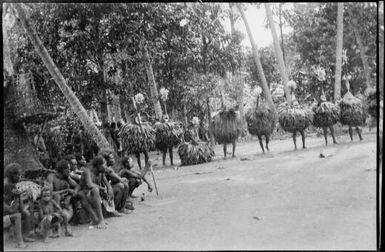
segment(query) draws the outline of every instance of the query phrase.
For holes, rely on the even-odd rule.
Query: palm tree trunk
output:
[[[212,126],[211,115],[210,100],[209,96],[206,101],[207,107],[208,124],[209,138],[211,148],[213,148],[215,144],[215,140]]]
[[[335,80],[334,101],[339,100],[341,97],[341,82],[342,64],[342,60],[343,38],[343,13],[344,3],[340,2],[336,4],[338,5],[337,13],[337,42],[336,51]]]
[[[384,29],[379,28],[378,30],[379,42],[379,84],[380,96],[380,100],[383,100],[384,90],[384,78],[383,80],[384,72]],[[379,2],[379,10],[383,10],[379,13],[379,27],[384,27],[384,15],[383,11],[384,5],[384,1]]]
[[[5,67],[6,70],[10,76],[12,76],[14,71],[13,70],[13,66],[10,55],[10,50],[8,40],[7,26],[4,18],[6,13],[5,11],[6,9],[6,4],[4,2],[3,6],[2,23],[3,44],[3,63]]]
[[[275,107],[272,99],[270,90],[267,83],[263,70],[262,65],[259,58],[258,49],[255,43],[247,20],[243,10],[239,3],[236,4],[236,5],[242,17],[244,24],[245,24],[248,35],[252,48],[255,63],[257,67],[262,84],[262,88],[263,88],[267,103],[272,110],[275,111]]]
[[[42,59],[45,65],[58,86],[66,98],[70,105],[72,110],[76,113],[83,125],[85,129],[89,132],[93,139],[97,144],[99,148],[111,148],[108,142],[102,133],[98,129],[95,125],[78,99],[74,93],[66,83],[64,78],[59,70],[53,61],[48,52],[42,43],[36,32],[30,25],[26,18],[26,16],[21,4],[17,3],[12,4],[16,10],[21,23],[31,41],[34,46],[36,51]]]
[[[163,119],[162,118],[162,111],[160,102],[158,97],[159,97],[156,84],[155,79],[153,72],[152,66],[150,62],[150,58],[146,46],[143,46],[144,55],[145,59],[145,65],[146,71],[148,78],[151,96],[151,99],[153,103],[156,117],[159,120]]]
[[[240,73],[239,74],[237,70],[234,65],[235,64],[231,64],[231,67],[232,77],[230,81],[236,85],[238,91],[237,96],[237,100],[239,108],[240,116],[241,121],[243,122],[244,114],[243,94],[244,84],[241,80],[242,80],[242,77]],[[231,30],[232,40],[235,32],[235,18],[233,10],[233,3],[229,3],[230,13],[229,19],[230,18]]]
[[[370,68],[368,62],[367,56],[366,55],[366,51],[362,41],[361,35],[360,35],[356,25],[357,25],[357,22],[353,22],[355,23],[353,26],[354,33],[359,47],[361,59],[363,64],[366,83],[367,88],[371,87],[373,86],[371,81],[370,72]]]
[[[275,52],[278,62],[278,67],[281,74],[287,101],[290,105],[291,101],[291,97],[289,89],[287,86],[288,80],[289,82],[284,62],[283,55],[282,51],[279,44],[279,40],[276,32],[272,15],[271,10],[269,4],[265,3],[265,8],[269,23],[272,34],[274,44]]]
[[[282,15],[282,7],[283,3],[279,3],[279,25],[280,29],[281,45],[283,57],[283,60],[286,66],[286,60],[284,44],[283,31],[282,26],[283,28]]]

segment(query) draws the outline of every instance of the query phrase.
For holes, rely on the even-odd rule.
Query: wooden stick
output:
[[[152,165],[150,165],[151,174],[154,182],[154,186],[155,186],[157,197],[159,195],[156,182],[154,174],[152,167]]]

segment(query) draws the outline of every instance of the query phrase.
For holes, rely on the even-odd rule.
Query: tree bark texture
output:
[[[252,47],[253,55],[254,60],[257,67],[262,84],[262,88],[263,88],[266,99],[267,102],[270,108],[275,111],[275,107],[272,99],[270,90],[267,83],[259,57],[258,49],[256,45],[252,36],[251,30],[249,26],[248,22],[240,4],[236,4],[237,7],[241,15],[243,21],[246,27],[247,33]]]
[[[148,82],[149,86],[151,95],[151,99],[153,103],[155,112],[155,115],[158,120],[162,120],[162,111],[158,93],[157,86],[153,72],[153,70],[148,52],[147,48],[144,46],[143,48],[145,60],[145,66],[148,79],[149,83]]]
[[[212,127],[211,112],[210,102],[210,98],[207,98],[206,102],[207,106],[207,110],[208,122],[209,126],[208,127],[209,135],[209,139],[211,147],[213,147],[215,144],[215,140],[213,131]]]
[[[290,91],[287,85],[288,81],[289,81],[284,62],[283,55],[281,48],[279,44],[279,41],[275,27],[270,6],[268,3],[264,3],[267,16],[272,34],[274,45],[275,50],[275,54],[277,58],[278,63],[278,67],[281,74],[282,80],[284,87],[284,89],[286,96],[287,101],[290,105],[292,96],[290,95]]]
[[[341,86],[342,64],[342,60],[343,38],[343,13],[344,3],[342,2],[338,2],[340,3],[337,3],[337,33],[336,54],[335,75],[335,82],[334,99],[335,101],[340,99],[341,97]]]
[[[283,31],[282,26],[283,28],[282,15],[282,4],[284,3],[279,3],[279,23],[280,21],[279,25],[280,29],[281,43],[281,47],[282,49],[283,59],[286,66],[286,60],[284,44]]]
[[[64,78],[41,41],[36,32],[30,25],[26,18],[26,16],[21,4],[17,3],[11,4],[16,10],[21,23],[31,41],[34,46],[36,51],[41,58],[48,70],[70,105],[72,110],[76,113],[83,125],[85,129],[89,132],[93,139],[97,144],[99,148],[111,148],[107,140],[104,136],[98,129],[95,125],[78,99],[74,93],[66,83]]]
[[[13,66],[10,55],[10,50],[8,40],[7,26],[5,20],[5,14],[6,4],[3,4],[2,24],[3,44],[3,63],[5,68],[9,75],[10,76],[12,76],[14,72],[13,67]]]
[[[358,29],[356,25],[358,25],[356,21],[355,24],[353,26],[354,33],[359,47],[361,59],[363,64],[364,71],[366,83],[367,88],[374,86],[372,83],[370,73],[370,69],[368,61],[366,54],[366,50],[363,44],[361,36]]]
[[[379,73],[379,85],[380,95],[380,99],[383,100],[384,92],[384,81],[383,77],[384,73],[384,29],[379,28]],[[381,16],[381,13],[379,16],[379,26],[382,27],[380,26],[384,27],[384,22],[383,11]],[[384,8],[384,1],[382,1],[382,3],[380,8]]]
[[[37,150],[34,146],[23,125],[18,124],[16,125],[14,121],[15,116],[13,116],[14,112],[13,112],[11,107],[5,104],[4,110],[3,127],[4,131],[3,133],[4,138],[3,142],[4,146],[4,167],[9,164],[15,162],[21,165],[22,169],[39,169],[44,168],[40,162]],[[15,97],[10,97],[6,93],[4,96],[5,102],[10,99],[15,99]],[[11,88],[10,85],[4,89]]]

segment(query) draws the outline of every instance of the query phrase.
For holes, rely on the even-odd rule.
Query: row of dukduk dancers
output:
[[[107,222],[105,218],[122,216],[134,210],[133,203],[134,197],[131,193],[144,182],[148,185],[148,192],[152,192],[152,185],[146,180],[145,175],[149,170],[152,162],[148,162],[140,172],[133,170],[134,162],[130,157],[123,157],[118,173],[112,168],[115,164],[114,151],[109,149],[102,149],[96,157],[92,160],[91,165],[87,165],[84,158],[77,165],[75,155],[70,155],[58,162],[54,170],[47,169],[33,170],[27,170],[16,163],[8,164],[5,168],[5,177],[3,201],[3,212],[4,232],[13,235],[17,242],[17,247],[23,248],[27,246],[24,242],[32,242],[38,239],[47,242],[47,237],[58,238],[62,232],[67,236],[73,236],[68,224],[88,224],[99,229],[107,228]],[[144,200],[144,196],[141,196],[140,200]],[[7,232],[8,229],[14,232]]]
[[[290,81],[288,85],[293,101],[289,104],[285,102],[278,106],[277,112],[260,99],[261,92],[257,94],[254,105],[247,112],[245,116],[247,127],[250,134],[258,137],[262,151],[269,150],[269,140],[275,129],[278,121],[282,129],[287,132],[292,133],[295,149],[297,149],[296,137],[297,133],[301,133],[303,148],[305,148],[305,130],[311,125],[323,129],[326,145],[328,128],[335,144],[336,142],[333,126],[338,122],[349,127],[349,134],[352,141],[354,127],[362,141],[361,128],[365,123],[368,113],[376,118],[376,90],[369,91],[369,98],[365,101],[353,96],[349,89],[349,83],[347,83],[348,91],[341,100],[334,102],[327,101],[324,94],[310,106],[302,106],[295,98],[294,93],[296,86],[295,81]],[[161,122],[155,123],[153,128],[149,123],[141,123],[142,131],[137,122],[124,125],[118,133],[122,140],[123,149],[129,153],[135,153],[140,162],[139,153],[144,153],[146,161],[148,161],[148,151],[155,147],[163,152],[163,165],[165,165],[166,152],[169,151],[171,165],[173,165],[172,148],[177,146],[182,165],[191,165],[211,161],[215,154],[210,144],[199,140],[199,119],[194,117],[189,127],[184,131],[180,123],[170,122],[167,114]],[[236,142],[246,127],[244,127],[245,123],[241,121],[239,112],[232,109],[222,108],[211,120],[212,131],[216,142],[223,145],[224,157],[227,153],[227,144],[233,144],[232,156],[234,157]],[[265,148],[261,140],[264,135],[266,143]]]

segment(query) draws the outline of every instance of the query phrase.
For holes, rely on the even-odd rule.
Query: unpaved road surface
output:
[[[307,137],[307,149],[294,151],[292,140],[272,140],[269,153],[262,154],[257,141],[238,144],[236,153],[237,157],[224,160],[221,146],[216,146],[216,156],[213,162],[194,166],[180,167],[176,171],[171,167],[161,167],[161,156],[153,153],[156,165],[155,174],[159,191],[159,197],[153,192],[148,194],[144,184],[134,194],[139,195],[146,192],[146,200],[142,202],[135,201],[136,210],[122,217],[106,219],[109,223],[107,230],[90,229],[87,225],[71,227],[75,237],[51,239],[47,245],[39,241],[29,244],[28,251],[37,250],[200,250],[376,250],[376,136],[373,132],[364,136],[364,140],[351,142],[346,135],[337,138],[338,144],[325,146],[323,138]],[[12,244],[5,244],[5,250],[15,250]],[[326,158],[319,158],[321,152]]]

